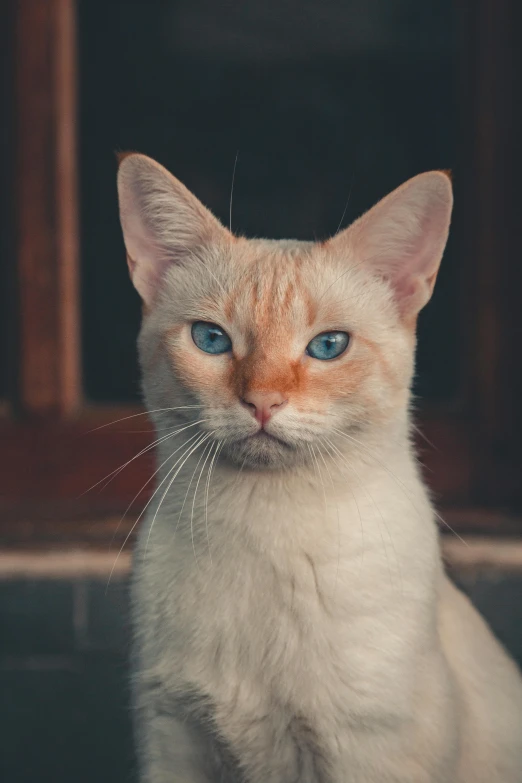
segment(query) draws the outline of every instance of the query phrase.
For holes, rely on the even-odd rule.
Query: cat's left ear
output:
[[[192,254],[206,244],[231,240],[231,235],[201,202],[178,180],[159,164],[142,154],[132,153],[121,157],[118,173],[118,188],[120,215],[131,280],[146,305],[150,305],[160,289],[162,280],[169,265],[188,262]]]
[[[445,172],[431,171],[414,177],[391,193],[349,227],[328,242],[329,247],[344,252],[349,248],[357,263],[365,264],[369,270],[389,283],[402,318],[410,323],[430,299],[448,235],[453,201],[451,179]]]

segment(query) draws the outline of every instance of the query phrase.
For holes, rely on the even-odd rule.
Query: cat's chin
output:
[[[224,450],[228,457],[239,466],[252,468],[273,470],[292,467],[303,463],[303,451],[297,447],[265,432],[259,432],[252,436],[228,443]]]

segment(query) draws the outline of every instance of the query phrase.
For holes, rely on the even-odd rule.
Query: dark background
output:
[[[107,590],[109,572],[145,500],[143,494],[122,521],[123,512],[152,471],[150,458],[131,459],[153,439],[150,426],[141,414],[135,344],[141,304],[128,278],[117,208],[115,152],[131,149],[153,156],[178,177],[227,225],[236,156],[232,230],[251,236],[325,238],[347,224],[406,179],[427,169],[452,169],[456,200],[451,236],[433,299],[420,316],[416,421],[430,443],[416,439],[426,478],[443,517],[466,541],[444,537],[449,568],[518,662],[522,664],[522,228],[522,47],[522,2],[515,0],[109,0],[6,0],[0,4],[0,629],[0,782],[5,783],[122,783],[136,779],[132,747],[128,670],[128,564],[132,537]],[[126,462],[128,466],[100,491],[85,491]]]
[[[459,194],[456,15],[452,0],[362,0],[213,2],[209,0],[172,0],[147,4],[117,0],[79,0],[80,83],[81,242],[85,389],[92,401],[125,400],[138,396],[135,337],[139,324],[139,303],[128,282],[115,195],[115,150],[137,150],[154,157],[181,179],[227,225],[232,175],[237,153],[232,223],[235,232],[249,236],[308,239],[325,238],[349,223],[407,178],[429,169],[452,169]],[[426,399],[450,398],[458,388],[457,289],[459,271],[458,216],[433,301],[421,320],[417,392]]]

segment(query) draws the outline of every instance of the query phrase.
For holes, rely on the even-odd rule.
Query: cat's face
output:
[[[435,173],[418,177],[384,201],[346,231],[326,243],[273,242],[232,237],[170,174],[141,155],[126,157],[120,169],[120,204],[131,275],[146,304],[140,347],[146,399],[151,410],[185,406],[176,412],[162,411],[155,415],[161,423],[199,421],[196,427],[211,436],[236,463],[249,466],[278,468],[315,460],[325,451],[333,453],[340,438],[360,438],[366,428],[381,426],[406,411],[413,365],[415,319],[419,309],[429,298],[447,234],[452,194],[446,175]]]
[[[404,407],[411,374],[412,333],[399,324],[391,298],[382,282],[373,283],[355,268],[351,275],[327,249],[305,245],[281,248],[277,244],[238,240],[184,266],[175,265],[166,273],[163,291],[145,322],[141,343],[145,388],[151,409],[181,404],[202,406],[182,411],[185,419],[204,418],[201,428],[214,433],[214,438],[225,441],[224,451],[246,464],[282,466],[313,457],[314,447],[328,448],[328,439],[338,440],[340,430],[357,437],[358,430],[392,415],[396,406]],[[156,364],[146,358],[156,355]]]

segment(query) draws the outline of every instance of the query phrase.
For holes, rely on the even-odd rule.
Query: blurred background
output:
[[[0,367],[0,777],[2,781],[126,781],[134,779],[126,666],[128,643],[127,584],[133,523],[147,498],[146,487],[122,520],[127,505],[151,474],[151,454],[132,459],[152,441],[150,426],[141,412],[135,345],[141,306],[128,278],[117,210],[115,152],[134,149],[158,159],[228,225],[233,172],[232,230],[245,235],[318,239],[329,237],[406,179],[428,169],[452,170],[456,199],[453,227],[433,300],[420,317],[416,399],[419,448],[429,483],[447,524],[443,529],[448,566],[518,660],[522,662],[522,414],[521,103],[522,67],[520,41],[522,9],[514,0],[261,0],[4,0],[0,7]]]

